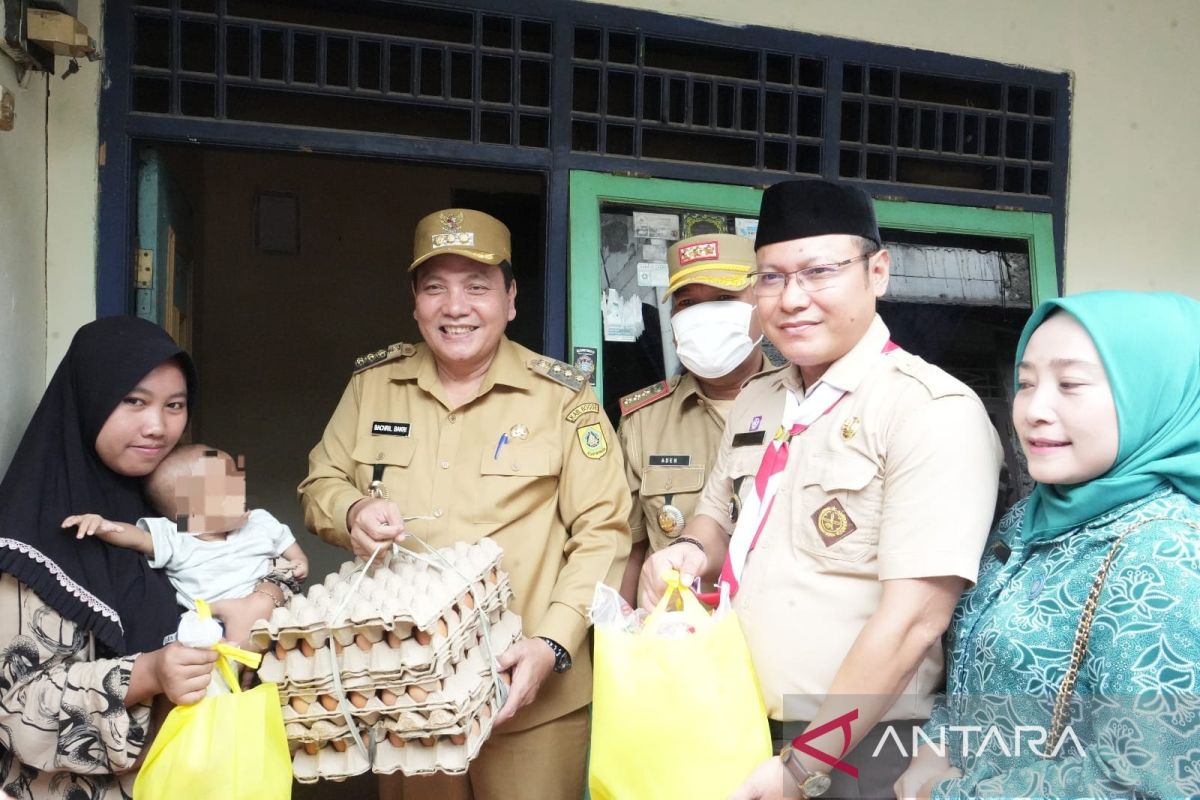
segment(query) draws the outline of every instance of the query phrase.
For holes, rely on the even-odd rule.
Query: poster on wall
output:
[[[678,214],[642,212],[636,211],[632,213],[635,236],[639,238],[675,241],[680,238],[680,220]]]

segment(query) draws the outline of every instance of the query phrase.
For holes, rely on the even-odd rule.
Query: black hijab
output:
[[[179,614],[171,585],[162,571],[151,569],[145,556],[135,551],[106,544],[94,536],[77,541],[74,529],[61,529],[62,520],[73,514],[96,513],[110,520],[133,523],[140,517],[156,515],[142,496],[141,479],[118,475],[104,464],[94,449],[98,434],[117,405],[151,370],[173,358],[186,375],[190,410],[195,393],[196,377],[192,360],[161,328],[142,319],[112,316],[80,327],[41,399],[0,486],[0,572],[10,574],[36,592],[43,601],[84,630],[93,632],[103,651],[117,656],[161,648],[164,636],[177,629]]]

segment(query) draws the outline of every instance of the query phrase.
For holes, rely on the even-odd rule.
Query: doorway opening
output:
[[[191,438],[246,457],[248,507],[266,509],[290,527],[309,555],[313,576],[333,571],[350,555],[306,534],[294,487],[306,476],[308,451],[317,443],[351,375],[355,357],[397,342],[419,342],[408,275],[415,223],[427,213],[460,205],[493,214],[511,228],[518,315],[508,328],[509,337],[539,352],[544,351],[546,176],[541,173],[322,155],[155,144],[140,148],[138,246],[144,265],[138,274],[137,309],[189,345],[201,377],[200,401],[192,419]]]

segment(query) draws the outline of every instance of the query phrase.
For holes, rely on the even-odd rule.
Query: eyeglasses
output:
[[[810,294],[821,291],[830,287],[846,266],[861,260],[868,259],[880,251],[877,250],[834,263],[821,264],[790,272],[757,272],[749,273],[755,297],[770,297],[780,295],[786,288],[789,278],[794,278],[801,289]]]

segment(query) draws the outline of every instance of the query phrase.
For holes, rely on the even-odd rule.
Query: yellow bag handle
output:
[[[262,655],[241,649],[231,644],[224,642],[219,642],[210,648],[218,652],[217,668],[232,693],[241,693],[241,687],[230,661],[236,661],[254,669],[258,668],[262,659]],[[195,605],[197,613],[201,619],[208,619],[212,617],[211,609],[205,600],[195,599]]]
[[[665,621],[670,601],[676,598],[676,610],[682,610],[687,621],[695,627],[706,624],[710,621],[710,615],[688,586],[682,584],[679,571],[672,569],[662,573],[666,584],[666,589],[655,608],[647,618],[643,626],[643,632],[652,633]]]

